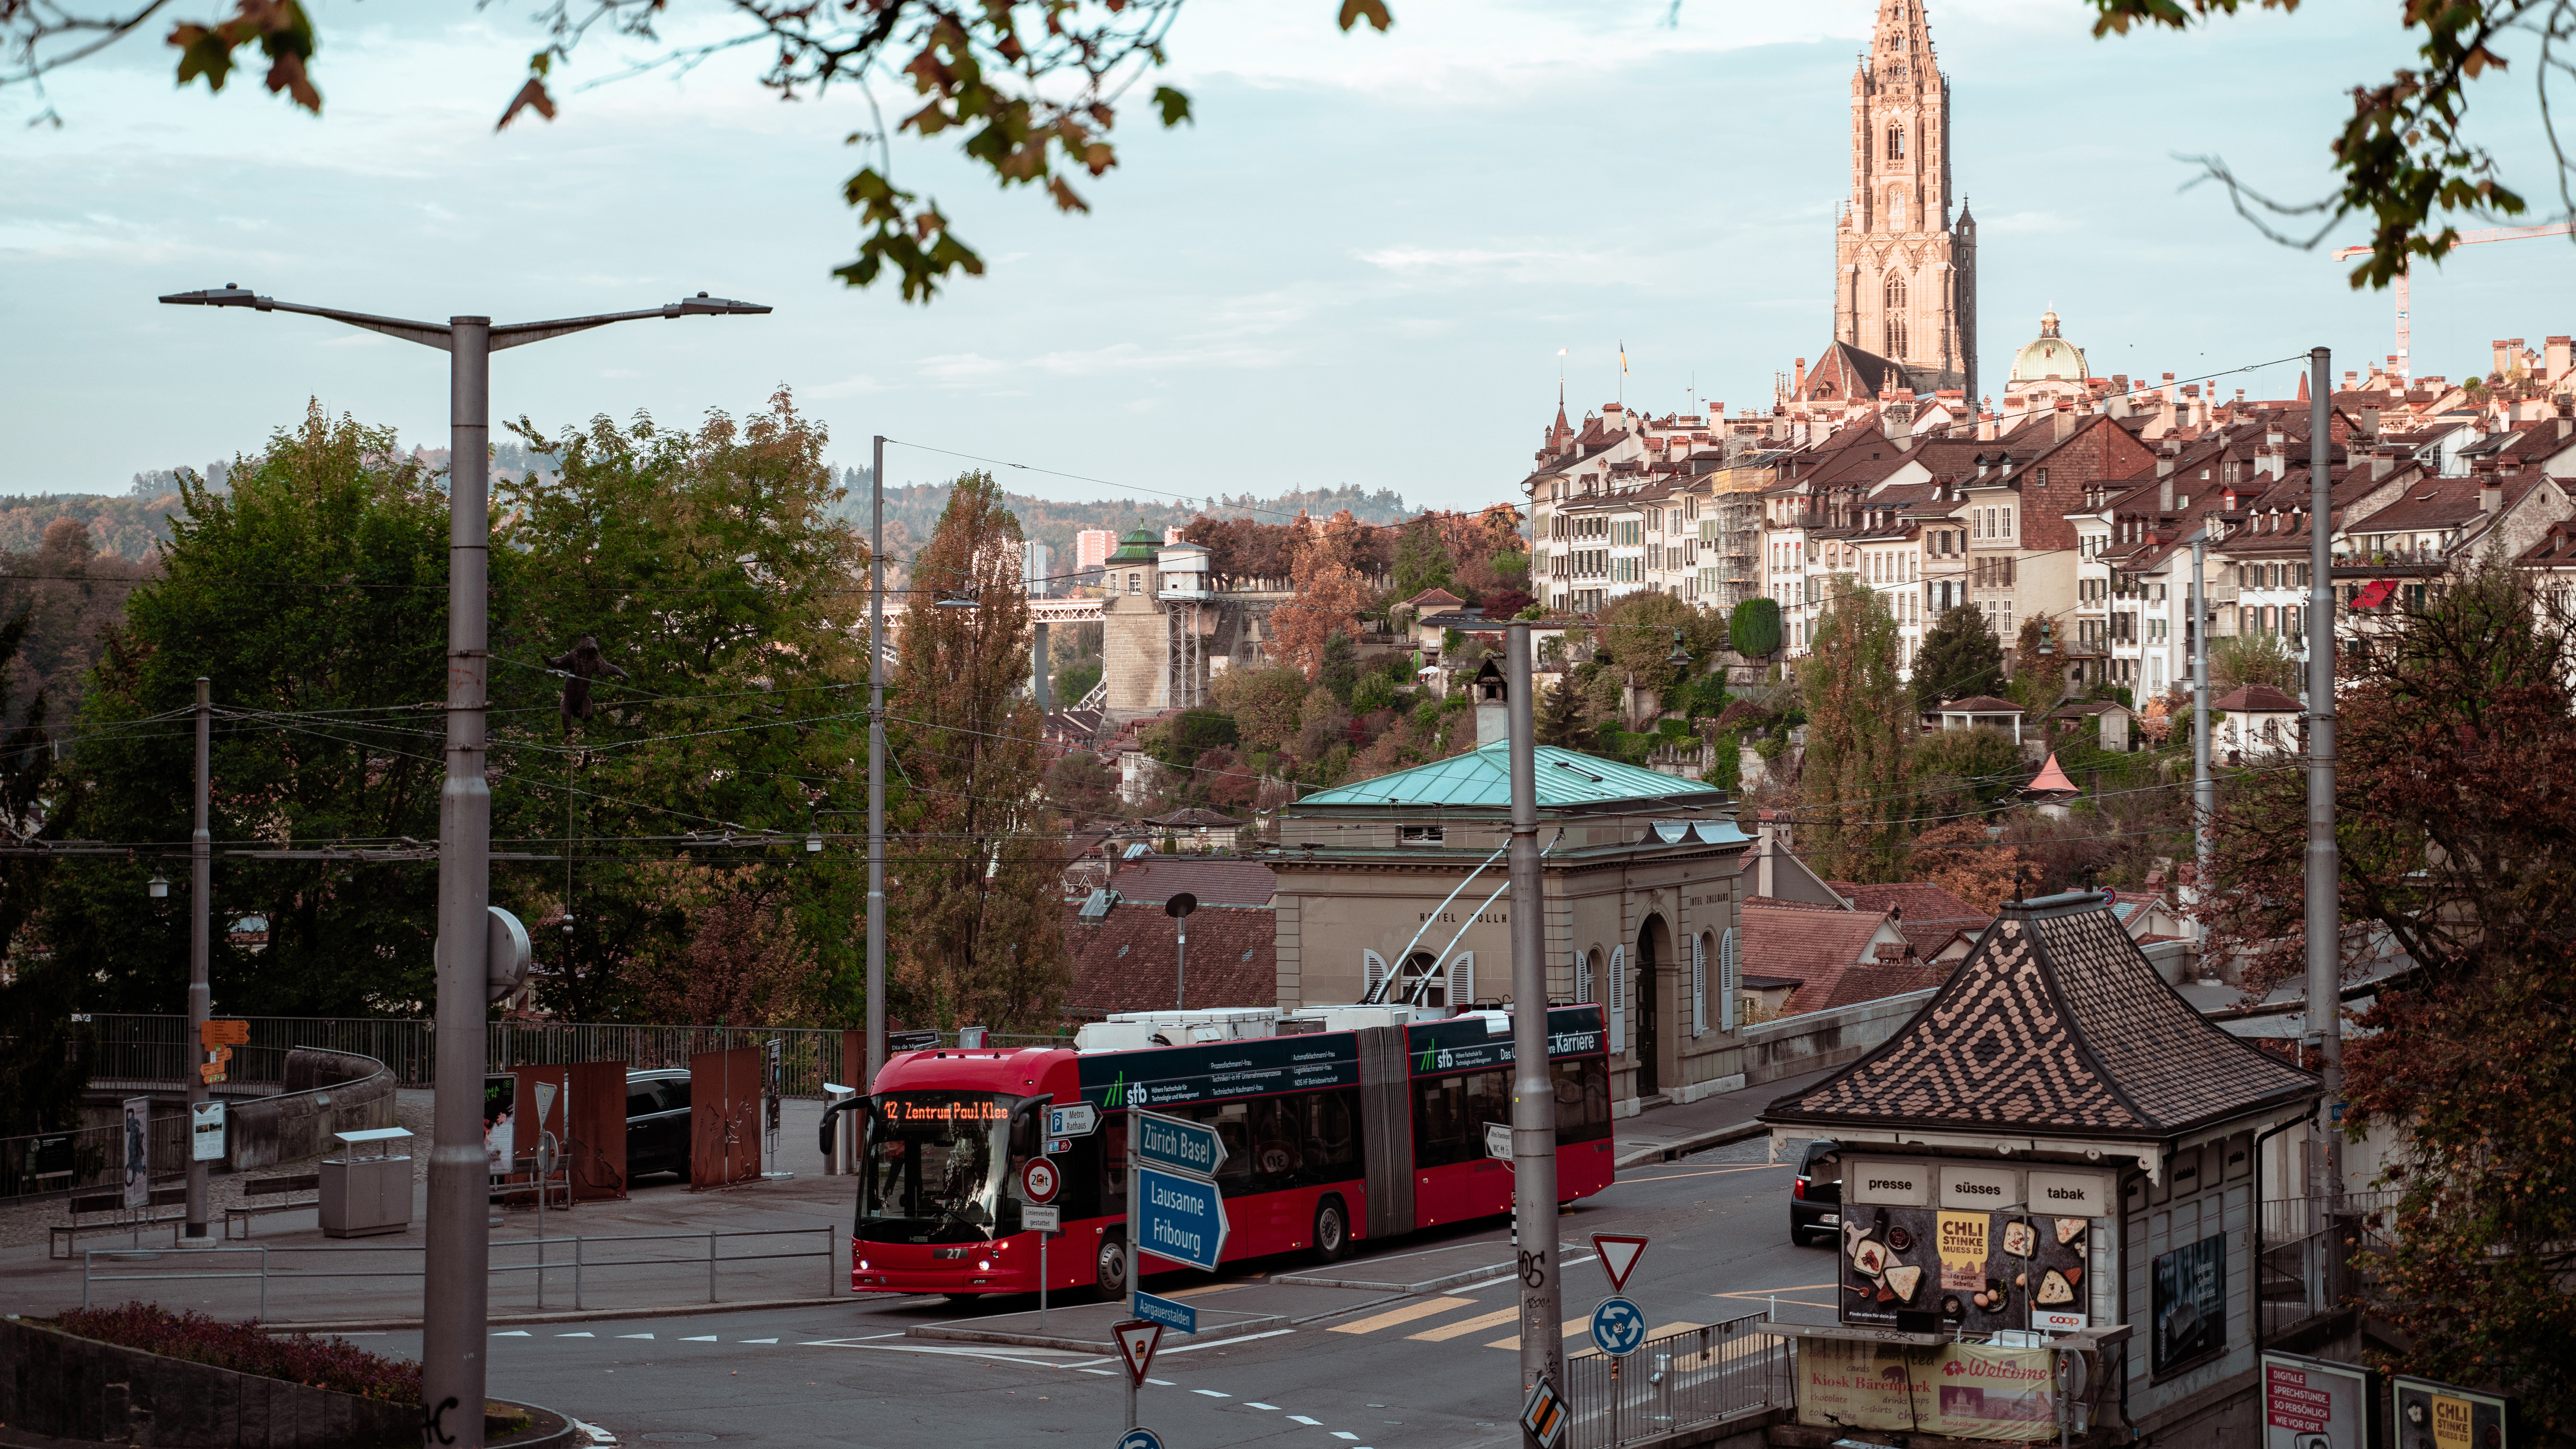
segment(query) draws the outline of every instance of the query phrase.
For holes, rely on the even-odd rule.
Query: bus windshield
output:
[[[860,1185],[857,1236],[866,1241],[926,1243],[978,1242],[993,1236],[1001,1217],[1017,1218],[1010,1173],[1010,1134],[1013,1111],[1021,1099],[992,1092],[890,1092],[876,1097],[868,1121]]]

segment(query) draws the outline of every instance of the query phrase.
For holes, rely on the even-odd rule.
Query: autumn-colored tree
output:
[[[2403,1140],[2388,1173],[2400,1196],[2391,1251],[2374,1257],[2367,1306],[2411,1343],[2392,1363],[2453,1382],[2497,1382],[2522,1397],[2526,1424],[2558,1443],[2576,1431],[2576,1300],[2565,1289],[2576,1264],[2576,839],[2576,723],[2568,680],[2576,662],[2576,629],[2562,606],[2498,563],[2453,576],[2438,597],[2364,652],[2339,656],[2336,809],[2342,946],[2348,957],[2386,943],[2415,964],[2363,1011],[2345,1057],[2349,1131],[2384,1122]],[[2238,954],[2252,991],[2297,972],[2304,956],[2304,771],[2283,769],[2238,780],[2219,809],[2211,890],[2200,909],[2212,951]]]
[[[744,1026],[800,1025],[812,1020],[821,1004],[824,984],[812,951],[798,938],[785,883],[777,873],[745,869],[680,868],[655,871],[672,899],[683,902],[689,930],[685,943],[646,971],[652,1020]]]
[[[889,934],[905,993],[904,1017],[948,1028],[963,1023],[1029,1030],[1053,1023],[1070,977],[1055,886],[1063,861],[1036,803],[1043,772],[1037,711],[1021,692],[1029,664],[1029,612],[1018,565],[1020,532],[988,473],[959,477],[938,525],[913,564],[920,583],[907,609],[894,679],[899,692],[896,756],[906,783],[892,870],[898,929]],[[973,598],[972,608],[942,606],[942,598]]]
[[[1359,614],[1367,599],[1367,588],[1352,561],[1356,536],[1362,528],[1346,509],[1321,524],[1301,513],[1294,524],[1292,582],[1295,597],[1275,610],[1272,617],[1281,657],[1307,672],[1309,678],[1320,678],[1328,639],[1337,631],[1347,635],[1359,633]]]
[[[1819,869],[1836,879],[1877,880],[1895,867],[1902,842],[1908,783],[1907,745],[1912,732],[1912,697],[1897,673],[1897,625],[1878,593],[1846,583],[1834,596],[1810,632],[1810,653],[1797,670],[1808,723],[1798,820],[1802,845]]]
[[[1275,667],[1229,670],[1216,680],[1211,690],[1217,706],[1234,717],[1243,746],[1254,751],[1277,751],[1293,741],[1300,726],[1303,701],[1310,686],[1304,675],[1295,669]]]
[[[1940,886],[1989,914],[2015,895],[2015,878],[2023,863],[2017,847],[1994,840],[1985,825],[1969,819],[1932,826],[1916,836],[1906,866],[1912,877]]]

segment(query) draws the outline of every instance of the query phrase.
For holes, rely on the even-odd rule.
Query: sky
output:
[[[1138,95],[1123,113],[1120,168],[1082,186],[1095,210],[1066,217],[1032,191],[1001,192],[937,142],[897,141],[896,181],[936,197],[990,267],[924,307],[834,280],[858,233],[838,186],[865,159],[843,139],[869,121],[856,91],[789,106],[757,86],[755,54],[605,83],[635,51],[586,43],[568,79],[561,118],[492,129],[537,38],[516,6],[307,0],[322,30],[323,119],[293,111],[244,73],[221,97],[173,88],[169,53],[150,37],[54,77],[47,97],[0,91],[0,492],[124,492],[134,474],[253,451],[312,400],[434,447],[446,442],[443,356],[307,317],[157,306],[157,294],[234,283],[283,299],[402,316],[519,320],[650,307],[699,290],[773,305],[771,316],[630,323],[498,355],[492,409],[555,433],[601,414],[689,425],[710,409],[749,413],[783,385],[832,431],[835,463],[865,464],[871,433],[889,436],[888,481],[938,481],[993,459],[1008,487],[1055,497],[1234,494],[1354,483],[1456,508],[1512,497],[1564,384],[1575,416],[1619,395],[1654,412],[1769,404],[1775,377],[1830,341],[1834,209],[1848,192],[1848,86],[1874,7],[1856,0],[1785,6],[1730,0],[1395,0],[1392,33],[1338,32],[1334,0],[1196,0],[1174,26],[1163,82],[1193,93],[1197,122],[1160,132]],[[2347,89],[2406,58],[2387,5],[2250,13],[2205,32],[2092,39],[2080,0],[1968,0],[1931,9],[1932,40],[1952,83],[1957,184],[1980,222],[1980,371],[1990,393],[2050,306],[2098,374],[2199,376],[2266,363],[2215,385],[2288,397],[2306,348],[2332,346],[2338,372],[2394,349],[2389,298],[2350,292],[2331,256],[2266,242],[2187,158],[2212,152],[2280,196],[2318,195]],[[2489,338],[2575,332],[2566,242],[2527,241],[2468,249],[2413,289],[2417,369],[2458,376],[2485,365]],[[2537,191],[2546,146],[2524,81],[2479,91],[2481,133]],[[671,39],[723,33],[710,0],[680,0]],[[63,125],[22,125],[49,102]]]

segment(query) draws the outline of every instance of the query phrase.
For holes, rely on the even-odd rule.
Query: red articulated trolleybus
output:
[[[1511,1211],[1513,1175],[1507,1162],[1487,1157],[1485,1125],[1510,1122],[1511,1016],[1488,1009],[1432,1021],[1322,1031],[1320,1015],[1248,1024],[1287,1032],[1121,1050],[939,1049],[892,1056],[865,1097],[834,1105],[822,1123],[827,1155],[838,1111],[860,1112],[857,1209],[852,1245],[852,1291],[969,1296],[1038,1290],[1037,1235],[1021,1227],[1024,1164],[1052,1147],[1061,1172],[1062,1234],[1048,1252],[1049,1290],[1094,1285],[1124,1293],[1128,1107],[1138,1107],[1214,1125],[1227,1151],[1217,1175],[1228,1219],[1225,1260],[1306,1250],[1325,1262],[1343,1257],[1352,1241]],[[1614,1178],[1605,1033],[1597,1004],[1549,1010],[1561,1197],[1568,1202],[1603,1190]],[[1048,1107],[1080,1102],[1101,1110],[1096,1132],[1051,1143],[1044,1138]],[[1182,1015],[1232,1018],[1213,1030],[1240,1028],[1251,1013],[1183,1013],[1164,1032],[1191,1037]],[[1148,1273],[1182,1266],[1145,1253],[1139,1267]]]

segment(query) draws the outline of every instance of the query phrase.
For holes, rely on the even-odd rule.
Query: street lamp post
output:
[[[623,321],[688,316],[768,313],[769,307],[700,295],[662,308],[495,326],[486,316],[453,316],[445,323],[421,322],[276,301],[228,283],[224,288],[161,296],[164,304],[253,308],[317,316],[446,351],[451,355],[450,560],[446,770],[440,822],[434,1143],[430,1167],[423,1314],[423,1443],[477,1449],[484,1443],[488,1245],[488,1178],[481,1128],[486,1052],[490,798],[485,779],[489,528],[488,502],[490,353]]]

